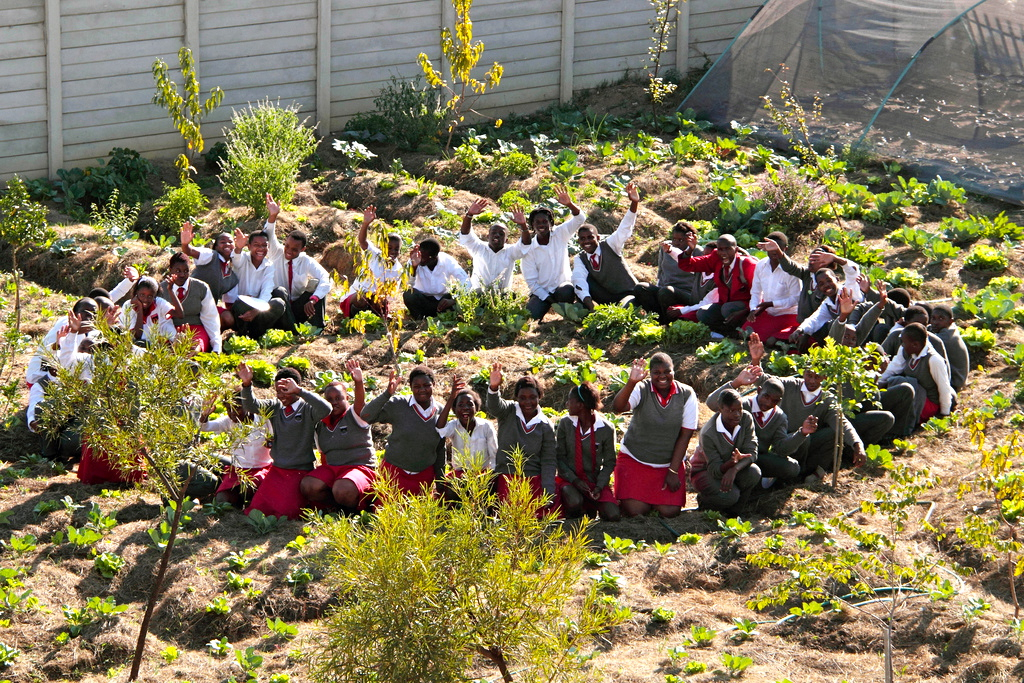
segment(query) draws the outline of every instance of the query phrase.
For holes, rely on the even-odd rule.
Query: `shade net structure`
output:
[[[726,129],[734,119],[770,134],[773,126],[760,98],[767,95],[778,104],[782,78],[790,83],[793,94],[809,110],[816,94],[822,101],[822,119],[811,123],[812,135],[821,142],[862,145],[876,155],[895,158],[922,176],[937,175],[959,182],[970,190],[1016,203],[1024,204],[1024,0],[899,0],[768,0],[682,104]]]

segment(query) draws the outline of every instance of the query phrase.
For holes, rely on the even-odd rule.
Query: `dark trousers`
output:
[[[571,303],[576,300],[575,289],[570,283],[559,287],[550,295],[546,299],[542,299],[535,295],[531,295],[526,305],[526,307],[533,319],[538,320],[542,319],[554,303]]]
[[[757,465],[760,470],[763,477],[775,478],[784,482],[796,479],[799,476],[801,469],[800,463],[793,458],[784,456],[769,451],[758,455]]]
[[[313,293],[305,292],[298,298],[290,301],[283,315],[278,322],[278,327],[291,331],[295,329],[296,325],[307,322],[313,326],[322,330],[325,326],[326,299],[322,299],[316,302],[313,316],[307,316],[305,312],[305,306],[311,299]]]
[[[899,376],[892,379],[888,388],[882,391],[880,401],[883,409],[892,413],[894,417],[894,423],[888,436],[892,438],[902,438],[913,433],[925,403],[926,394],[916,379]]]
[[[750,464],[738,473],[730,490],[725,492],[721,490],[722,479],[716,479],[707,471],[697,472],[691,476],[691,481],[697,492],[698,506],[702,509],[710,509],[724,511],[745,501],[753,490],[760,484],[762,473],[757,464]]]
[[[260,339],[267,330],[275,326],[275,323],[283,317],[287,308],[287,296],[284,288],[276,288],[272,293],[269,303],[270,308],[266,311],[260,313],[251,321],[242,320],[239,316],[249,309],[236,302],[232,308],[232,313],[235,319],[235,329],[237,333],[255,339]]]
[[[403,300],[411,318],[415,320],[419,320],[437,315],[440,301],[446,299],[450,300],[454,298],[447,293],[438,299],[413,288],[411,288],[403,292]]]
[[[855,430],[865,445],[879,444],[886,440],[886,436],[892,429],[895,419],[892,413],[884,410],[865,410],[854,416],[850,421]]]
[[[656,293],[659,309],[659,313],[664,314],[669,307],[677,305],[689,306],[694,305],[700,302],[694,295],[694,289],[689,287],[663,286],[658,288]]]
[[[697,312],[698,321],[708,326],[712,332],[717,332],[726,336],[735,335],[738,329],[746,319],[741,319],[738,324],[733,325],[727,324],[726,319],[740,312],[746,312],[748,308],[748,302],[735,301],[722,304],[712,304],[707,308]]]

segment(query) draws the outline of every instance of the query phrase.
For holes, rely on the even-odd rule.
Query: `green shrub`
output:
[[[198,222],[198,217],[207,211],[209,206],[209,200],[202,194],[198,185],[190,180],[177,187],[166,186],[164,194],[153,203],[157,209],[156,218],[158,226],[164,231],[170,233],[177,233],[185,221]]]
[[[886,279],[889,283],[895,287],[909,287],[915,289],[920,288],[923,283],[923,277],[916,271],[904,268],[898,267],[889,270]]]
[[[1006,253],[997,248],[986,245],[975,245],[964,260],[964,266],[971,269],[983,271],[996,272],[1000,272],[1006,269],[1009,265]]]
[[[703,323],[684,320],[676,320],[666,327],[663,337],[664,343],[695,345],[707,339],[710,333],[710,329]]]
[[[263,348],[271,348],[291,345],[295,343],[295,337],[293,333],[287,330],[275,329],[271,329],[266,331],[259,341],[259,346]]]
[[[112,192],[118,189],[122,201],[131,205],[139,204],[151,197],[147,179],[155,170],[154,166],[140,155],[137,151],[125,148],[113,148],[109,154],[110,160],[106,162],[100,159],[99,166],[85,168],[59,169],[57,175],[59,179],[56,184],[61,193],[60,198],[63,203],[65,212],[75,216],[82,216],[82,208],[96,204],[101,205],[106,204]]]
[[[778,225],[791,230],[803,230],[813,226],[819,221],[820,212],[826,201],[822,187],[809,181],[789,170],[778,173],[770,182],[765,183],[750,196],[755,204],[759,201],[766,214],[765,223]]]
[[[423,145],[437,145],[448,114],[439,91],[424,87],[421,78],[406,80],[391,76],[390,83],[382,88],[374,101],[375,112],[354,116],[345,127],[349,131],[365,131],[371,136],[381,136],[404,150],[414,150]]]
[[[297,369],[301,373],[303,377],[309,377],[312,368],[312,364],[307,358],[296,356],[289,356],[280,360],[278,364],[279,367],[289,367]]]
[[[276,370],[275,366],[266,361],[258,360],[247,361],[247,365],[251,368],[254,374],[253,381],[257,386],[265,388],[270,387],[273,383]]]
[[[533,170],[535,162],[532,156],[518,151],[514,151],[506,155],[500,156],[494,163],[495,168],[500,171],[503,175],[508,176],[524,177],[530,174]]]
[[[509,190],[502,195],[497,201],[498,207],[504,211],[510,211],[518,207],[527,207],[530,203],[530,199],[525,194],[518,190]]]
[[[631,337],[639,332],[643,323],[650,322],[646,316],[631,304],[626,306],[597,304],[592,312],[583,319],[582,326],[582,335],[589,338],[612,340]]]
[[[996,338],[994,333],[990,330],[970,326],[963,329],[961,333],[963,340],[970,350],[984,352],[990,350],[996,346]]]
[[[248,355],[254,353],[259,347],[259,342],[248,337],[236,334],[228,338],[223,344],[223,350],[225,354],[233,354]]]
[[[113,242],[120,242],[126,239],[139,237],[133,230],[137,220],[139,210],[137,205],[130,206],[121,202],[119,190],[115,189],[111,194],[106,204],[102,206],[92,204],[89,219],[90,224],[104,234],[100,241]]]
[[[317,143],[315,131],[298,118],[297,107],[281,107],[267,99],[233,114],[227,141],[227,159],[222,165],[221,181],[225,190],[233,199],[247,206],[258,216],[266,215],[265,193],[269,193],[282,205],[290,202],[293,197],[298,174],[303,161],[315,151]]]

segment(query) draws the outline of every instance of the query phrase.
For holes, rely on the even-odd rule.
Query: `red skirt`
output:
[[[330,489],[337,481],[344,480],[352,482],[356,487],[361,496],[358,508],[360,510],[368,509],[371,498],[370,494],[376,477],[376,472],[374,468],[366,465],[352,466],[334,466],[325,464],[316,468],[306,475],[324,482]]]
[[[269,516],[284,517],[291,519],[296,519],[300,516],[302,508],[311,506],[301,493],[300,488],[300,481],[311,472],[306,470],[288,469],[271,466],[254,494],[251,502],[244,512],[248,515],[253,509],[258,510]]]
[[[251,494],[253,489],[258,487],[264,480],[269,472],[270,466],[259,468],[237,468],[233,466],[227,466],[224,470],[221,481],[216,493],[220,493],[225,491],[238,490],[244,494]],[[239,472],[245,473],[247,479],[253,482],[247,487],[243,485],[243,479],[239,474]]]
[[[193,339],[200,352],[210,352],[212,347],[208,333],[205,327],[201,325],[183,324],[176,327],[178,332],[189,331],[193,331]]]
[[[145,480],[145,472],[141,470],[131,470],[127,471],[117,467],[107,459],[102,453],[93,451],[83,440],[81,452],[82,453],[77,472],[78,479],[84,484],[136,483]]]
[[[420,472],[412,474],[383,460],[379,465],[379,470],[388,474],[396,484],[399,491],[405,494],[415,494],[432,493],[435,479],[435,471],[432,466]]]
[[[632,499],[646,504],[684,507],[686,499],[686,481],[684,471],[680,471],[681,486],[677,491],[673,492],[663,487],[667,468],[657,468],[639,462],[629,455],[619,452],[617,458],[614,479],[614,496],[620,500]]]
[[[779,340],[787,340],[799,323],[796,314],[772,315],[766,312],[758,316],[753,323],[747,321],[741,328],[756,332],[763,341],[772,338]]]
[[[919,424],[922,424],[939,414],[939,405],[926,398],[924,407],[919,418]]]

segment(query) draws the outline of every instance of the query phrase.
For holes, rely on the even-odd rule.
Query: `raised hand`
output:
[[[771,257],[779,258],[783,252],[778,243],[772,239],[766,238],[757,244],[758,248],[766,252]]]
[[[108,326],[113,327],[120,321],[121,307],[115,304],[107,309],[103,314]]]
[[[673,246],[671,241],[663,241],[660,246],[662,251],[667,254],[672,252]]]
[[[387,393],[392,395],[395,394],[398,388],[399,380],[397,372],[394,370],[392,370],[389,376],[388,384],[386,389]]]
[[[629,375],[629,382],[636,384],[646,379],[649,374],[647,366],[643,359],[635,359],[631,365]]]
[[[234,234],[234,249],[236,253],[240,253],[247,246],[248,242],[247,236],[242,231],[240,228],[236,228]]]
[[[749,365],[741,370],[733,382],[733,386],[736,387],[748,386],[754,384],[763,373],[762,368],[758,365]]]
[[[857,275],[856,281],[860,289],[863,293],[867,293],[871,288],[871,280],[869,276],[863,273]]]
[[[501,385],[503,377],[502,372],[502,364],[496,361],[491,367],[489,378],[489,386],[492,391],[498,391]]]
[[[253,371],[244,361],[239,363],[236,369],[236,374],[241,381],[243,386],[251,386],[254,375]]]
[[[847,288],[843,287],[840,291],[837,297],[838,308],[841,317],[845,320],[851,315],[854,309],[855,305],[852,292]]]
[[[68,315],[68,328],[71,333],[77,334],[81,331],[83,322],[81,316],[71,311]]]
[[[879,280],[877,287],[878,289],[880,306],[884,307],[887,303],[888,299],[887,291],[887,287],[885,281]]]
[[[126,266],[122,271],[123,277],[131,282],[136,282],[139,278],[139,274],[136,268],[132,266]]]
[[[285,378],[277,381],[275,384],[275,388],[283,392],[294,399],[296,397],[300,394],[301,390],[297,383],[291,378]]]
[[[183,248],[191,244],[194,234],[192,223],[188,221],[183,223],[180,232],[180,241],[182,248]]]
[[[557,185],[555,188],[557,201],[564,206],[568,207],[572,206],[573,202],[571,197],[567,189],[564,185]]]
[[[467,209],[465,213],[468,216],[476,216],[482,213],[488,204],[488,200],[485,198],[480,198],[473,202]]]
[[[627,196],[631,202],[639,202],[640,198],[639,192],[633,182],[629,182],[625,188]]]
[[[748,351],[753,365],[757,365],[759,366],[765,354],[764,344],[756,332],[751,334],[748,340]]]
[[[274,222],[281,209],[280,205],[273,199],[272,195],[268,192],[266,195],[266,208],[268,215],[268,222]]]
[[[688,232],[686,240],[689,251],[692,252],[696,249],[698,239],[696,233]]]
[[[363,221],[364,225],[368,226],[374,222],[377,219],[376,206],[371,204],[364,208],[363,213]]]
[[[410,253],[410,263],[414,268],[419,266],[422,262],[422,256],[421,251],[419,245],[415,245],[412,249]]]
[[[526,214],[521,206],[517,206],[513,208],[511,213],[513,222],[522,227],[526,227],[527,221]]]
[[[465,381],[457,375],[452,379],[452,388],[450,394],[450,398],[452,402],[461,390],[465,389],[466,385]]]
[[[347,371],[351,376],[354,383],[360,384],[364,383],[364,379],[362,370],[358,360],[354,359],[350,359],[344,364]]]

